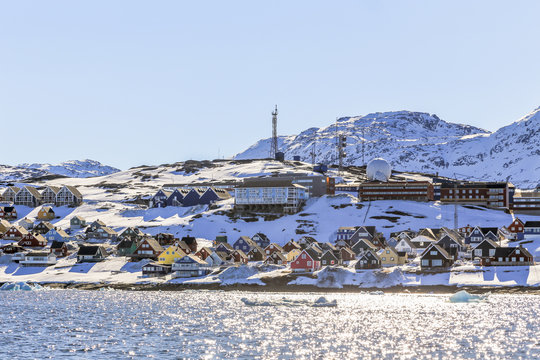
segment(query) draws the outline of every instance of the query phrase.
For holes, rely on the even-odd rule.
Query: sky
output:
[[[293,135],[310,127],[328,126],[338,117],[364,115],[373,112],[407,110],[434,113],[446,121],[469,124],[493,131],[514,121],[540,106],[540,2],[534,1],[206,1],[0,1],[0,119],[4,145],[13,145],[0,158],[0,164],[51,162],[90,158],[123,169],[143,164],[160,164],[193,159],[230,157],[271,134],[271,113],[275,104],[279,107],[278,134]]]

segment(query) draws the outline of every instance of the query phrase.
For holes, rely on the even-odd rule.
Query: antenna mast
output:
[[[338,158],[338,174],[341,175],[343,168],[343,160],[346,156],[345,150],[346,144],[346,137],[345,135],[341,135],[338,130],[338,120],[336,117],[336,137],[337,135],[336,143]]]
[[[310,156],[311,154],[312,165],[315,165],[316,156],[315,149],[315,144],[316,144],[314,140],[312,147],[311,153]]]
[[[455,173],[454,174],[454,180],[455,178],[454,187],[454,194],[453,194],[455,199],[454,206],[454,229],[457,230],[458,228],[458,207],[457,184],[457,177]]]
[[[364,167],[365,163],[365,127],[362,127],[362,164]]]
[[[276,159],[276,154],[278,151],[278,147],[277,126],[277,118],[278,112],[277,105],[275,105],[275,109],[272,113],[272,136],[271,143],[270,156],[272,159]]]

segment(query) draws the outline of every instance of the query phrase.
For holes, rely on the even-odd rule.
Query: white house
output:
[[[42,251],[40,252],[30,252],[25,255],[24,259],[20,261],[20,264],[24,266],[50,266],[55,265],[57,261],[55,255],[51,253]]]

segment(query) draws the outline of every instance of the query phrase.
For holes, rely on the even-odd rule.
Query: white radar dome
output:
[[[376,158],[371,160],[367,165],[366,173],[369,181],[383,181],[385,182],[388,181],[391,175],[391,167],[389,163],[384,159],[380,158]]]

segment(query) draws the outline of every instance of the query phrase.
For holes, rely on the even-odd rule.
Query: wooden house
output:
[[[340,264],[340,261],[334,254],[331,250],[326,250],[320,258],[321,264],[321,266],[334,266]]]
[[[285,252],[283,248],[280,246],[274,243],[270,243],[265,249],[264,247],[264,251],[265,257],[266,257],[270,255],[275,252],[285,253],[283,252]]]
[[[381,268],[382,264],[381,265],[381,260],[374,250],[368,249],[360,254],[357,261],[355,265],[355,269],[357,270],[374,269]]]
[[[163,189],[159,189],[156,193],[152,198],[149,203],[149,206],[155,208],[162,208],[167,206],[167,201],[171,195],[173,191]]]
[[[317,243],[316,239],[310,236],[302,236],[297,242],[298,246],[299,244],[302,249],[305,249],[313,243]]]
[[[246,236],[240,236],[237,241],[233,244],[233,249],[237,250],[241,250],[245,253],[247,253],[254,247],[258,245],[250,238]]]
[[[465,244],[478,244],[487,238],[495,242],[499,240],[498,233],[498,228],[494,227],[478,227],[478,226],[473,228],[473,229],[465,239]]]
[[[119,242],[116,248],[117,248],[117,255],[120,256],[129,256],[133,254],[137,248],[139,244],[137,240],[133,240],[129,238],[125,238]]]
[[[173,244],[176,240],[178,240],[173,234],[169,233],[158,233],[155,237],[155,238],[158,242],[160,245],[165,246]]]
[[[86,230],[88,231],[95,232],[97,229],[108,226],[104,223],[104,222],[98,219],[97,219],[90,224],[88,229]]]
[[[34,222],[29,219],[25,217],[26,218],[21,219],[18,223],[18,225],[24,228],[29,231],[33,229],[34,225]]]
[[[294,271],[315,271],[320,269],[321,265],[319,254],[312,249],[303,249],[296,259],[293,260],[290,264],[291,269]]]
[[[356,254],[348,247],[342,247],[338,249],[339,253],[339,256],[335,256],[338,257],[340,259],[342,263],[345,263],[356,259]]]
[[[498,247],[496,248],[494,257],[487,259],[483,259],[482,264],[486,266],[527,266],[534,265],[534,260],[532,254],[526,249],[520,245],[521,246],[515,247]]]
[[[45,234],[49,232],[50,230],[54,228],[54,225],[47,221],[41,221],[40,223],[35,226],[34,227],[33,231],[40,234]]]
[[[190,254],[176,260],[172,265],[173,277],[176,278],[182,278],[197,277],[204,276],[208,274],[210,270],[210,266],[207,262],[192,254]],[[214,260],[210,257],[207,258]]]
[[[44,267],[51,266],[56,264],[56,257],[53,253],[45,251],[34,251],[27,253],[24,257],[24,259],[20,261],[20,265],[27,267],[31,266],[36,267]]]
[[[200,197],[198,203],[201,204],[211,204],[218,201],[225,200],[231,198],[231,196],[227,190],[219,188],[209,187],[204,192]]]
[[[107,226],[102,226],[98,228],[95,228],[95,230],[92,230],[92,227],[87,228],[85,234],[86,232],[86,238],[88,239],[105,240],[115,241],[116,240],[118,235],[117,234],[114,230]]]
[[[245,264],[247,264],[249,260],[246,254],[241,250],[234,250],[231,254],[231,255],[233,259],[234,263]]]
[[[192,206],[199,205],[201,196],[203,195],[206,190],[198,188],[192,188],[185,196],[183,200],[183,206],[187,207]]]
[[[97,245],[85,246],[87,245],[81,245],[77,253],[77,263],[92,262],[101,262],[107,257],[107,253],[104,247]]]
[[[15,207],[13,206],[3,206],[1,207],[0,208],[0,218],[7,220],[10,220],[17,219],[17,211]]]
[[[178,245],[169,245],[163,252],[159,254],[158,259],[158,263],[162,264],[171,265],[178,259],[183,257],[187,255]]]
[[[170,273],[171,273],[171,265],[169,265],[157,262],[150,262],[147,264],[143,265],[142,270],[142,276],[145,277],[159,277],[164,276]]]
[[[515,220],[506,228],[512,233],[515,234],[515,239],[520,240],[522,240],[524,236],[525,223],[518,218],[513,219]]]
[[[302,250],[302,248],[298,243],[293,240],[288,241],[283,247],[283,252],[288,253],[295,249],[300,250]]]
[[[196,238],[192,236],[185,236],[180,240],[183,242],[188,246],[189,250],[188,254],[189,253],[195,253],[197,252],[198,244]]]
[[[368,250],[376,251],[378,249],[366,238],[360,238],[354,244],[351,248],[351,249],[355,254],[359,255]]]
[[[74,215],[70,220],[70,228],[73,229],[81,229],[86,227],[87,226],[86,221],[84,218],[79,215]]]
[[[200,259],[205,260],[211,255],[213,251],[209,248],[207,247],[203,247],[195,253],[195,256],[199,257]]]
[[[444,249],[450,255],[456,260],[459,258],[463,258],[466,250],[466,245],[462,242],[462,238],[458,235],[454,234],[444,233],[441,237],[436,243],[436,244]]]
[[[54,228],[50,230],[48,230],[50,231],[43,235],[47,241],[51,242],[54,241],[58,241],[65,242],[70,240],[70,236],[63,230],[59,228]]]
[[[339,227],[337,231],[336,238],[336,242],[340,240],[344,241],[348,244],[350,244],[350,241],[349,241],[353,234],[357,231],[358,227],[356,226],[346,226],[344,227]]]
[[[358,226],[353,234],[350,238],[349,240],[349,244],[354,244],[360,239],[366,239],[370,241],[377,235],[376,227],[374,226]]]
[[[56,202],[56,197],[61,188],[56,186],[47,186],[41,193],[41,200],[43,204],[55,204]]]
[[[83,200],[82,194],[80,193],[76,187],[72,186],[64,185],[59,191],[56,196],[56,206],[72,206],[70,207],[78,206],[82,204]]]
[[[259,232],[252,236],[251,239],[252,240],[260,247],[263,249],[265,249],[270,243],[270,241],[268,237],[264,234]]]
[[[141,241],[139,245],[134,252],[130,256],[133,261],[137,261],[141,259],[147,259],[158,260],[159,255],[165,250],[155,239],[151,238],[146,238]]]
[[[251,261],[264,261],[267,256],[264,250],[258,246],[254,246],[247,254],[248,260]]]
[[[53,241],[50,247],[50,252],[56,256],[57,258],[60,257],[65,257],[69,254],[69,250],[67,246],[66,242],[58,241]]]
[[[5,254],[12,254],[21,253],[26,250],[25,249],[17,244],[18,243],[13,243],[5,245],[1,247],[0,246],[0,250]]]
[[[296,249],[296,248],[286,253],[284,253],[287,261],[287,263],[289,263],[293,261],[299,256],[302,251],[302,249]]]
[[[47,240],[41,234],[37,234],[27,233],[18,241],[18,245],[27,248],[42,248],[46,246],[47,246]]]
[[[46,221],[55,219],[56,215],[52,207],[48,206],[42,206],[42,208],[38,211],[37,218],[39,220]]]
[[[139,240],[143,238],[145,234],[142,231],[136,227],[127,227],[120,233],[119,238],[122,239],[126,239],[124,238]]]
[[[183,206],[183,200],[185,196],[189,191],[190,190],[182,189],[174,189],[166,200],[166,206],[174,206],[179,207]]]
[[[2,198],[4,202],[14,203],[16,194],[20,191],[20,188],[13,186],[8,186],[4,191],[2,194]]]
[[[19,190],[15,196],[14,203],[18,205],[22,205],[30,207],[36,207],[41,204],[41,195],[38,190],[34,187],[29,186],[25,186]]]
[[[182,240],[178,240],[174,242],[174,245],[178,246],[183,251],[187,254],[191,254],[192,252],[191,248]]]
[[[444,269],[450,267],[454,262],[454,258],[449,254],[441,247],[435,244],[430,244],[421,255],[420,264],[422,269]]]
[[[27,230],[22,227],[16,225],[12,225],[4,234],[3,240],[19,241],[26,235],[30,233]]]
[[[403,252],[407,253],[408,257],[416,257],[417,253],[417,249],[410,239],[400,239],[394,248],[399,252]]]
[[[12,226],[10,222],[4,219],[0,218],[0,237],[1,239],[1,235],[5,234],[10,227]]]
[[[407,260],[407,252],[398,252],[395,248],[391,247],[387,247],[380,250],[377,254],[381,260],[381,264],[383,267],[396,266],[404,265]]]
[[[230,244],[226,243],[221,243],[217,245],[215,249],[216,252],[221,252],[225,253],[229,255],[235,250]]]
[[[284,265],[288,263],[287,258],[282,253],[278,252],[275,252],[265,258],[264,262],[265,264],[282,265]]]
[[[492,258],[495,256],[495,252],[498,247],[499,247],[497,243],[490,239],[484,239],[484,240],[475,246],[472,250],[472,256],[471,256],[473,260],[477,258],[481,259],[485,259]]]
[[[427,236],[421,235],[419,235],[410,240],[410,242],[416,250],[416,255],[421,255],[425,250],[425,249],[431,245],[436,243],[436,242],[435,238],[432,238]],[[399,250],[397,251],[401,251],[403,250]]]

